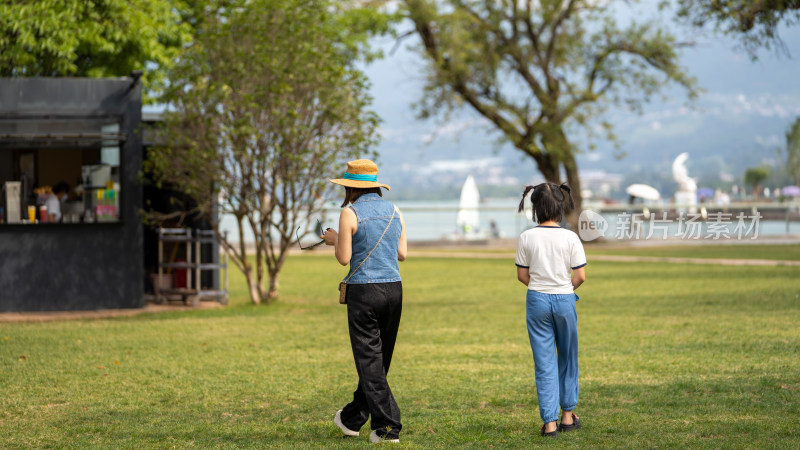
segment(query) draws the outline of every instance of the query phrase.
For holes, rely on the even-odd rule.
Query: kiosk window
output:
[[[121,144],[124,140],[118,123],[111,121],[85,120],[50,120],[30,123],[20,119],[10,132],[7,126],[0,130],[0,199],[0,222],[6,224],[30,224],[119,222],[121,188],[120,179]]]

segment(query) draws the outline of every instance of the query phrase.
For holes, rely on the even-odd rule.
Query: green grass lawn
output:
[[[591,258],[592,255],[606,255],[672,257],[713,259],[717,258],[730,259],[757,259],[791,261],[800,261],[800,244],[735,244],[731,245],[715,244],[693,244],[685,245],[675,244],[655,246],[639,246],[599,243],[584,244],[587,255]],[[412,248],[411,251],[432,252],[446,252],[457,255],[462,254],[492,255],[501,254],[509,255],[513,259],[515,250],[513,247],[504,248],[477,249],[473,248],[455,248],[441,249],[433,247],[429,248]]]
[[[702,244],[698,245],[676,245],[633,247],[596,245],[586,245],[587,254],[611,255],[651,256],[672,257],[703,258],[750,259],[783,260],[800,260],[800,244],[785,244],[781,245],[759,244],[737,244],[731,245],[709,244]]]
[[[570,446],[589,448],[621,447],[800,448],[800,267],[734,267],[648,263],[590,262],[578,302],[581,376],[578,412],[584,429],[555,440],[541,439],[532,358],[524,322],[524,286],[518,283],[512,259],[411,258],[401,265],[405,288],[403,320],[389,379],[403,415],[402,446],[416,448]],[[333,413],[349,401],[357,379],[349,348],[345,307],[337,304],[337,283],[345,271],[330,255],[291,256],[282,275],[280,301],[270,306],[249,306],[241,278],[232,271],[232,296],[229,308],[107,319],[0,325],[0,448],[58,447],[62,448],[367,447],[367,427],[360,438],[343,439],[332,423]]]
[[[655,256],[679,258],[728,259],[764,259],[782,261],[800,261],[800,244],[742,244],[724,245],[713,243],[705,244],[683,245],[679,244],[638,246],[630,245],[589,243],[584,245],[589,259],[594,255],[645,256]],[[508,255],[513,259],[515,249],[509,246],[508,248],[437,248],[436,247],[411,249],[429,253],[445,253],[453,256],[462,255]]]

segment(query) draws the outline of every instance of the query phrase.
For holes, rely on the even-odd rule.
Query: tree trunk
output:
[[[252,269],[246,271],[246,280],[248,287],[249,295],[252,303],[257,305],[261,303],[261,291],[259,287],[258,282],[252,275]]]
[[[550,156],[550,160],[555,162],[555,169],[550,171],[550,177],[544,170],[542,173],[548,181],[561,185],[560,168],[563,165],[564,170],[571,193],[576,207],[566,212],[564,219],[571,230],[578,232],[578,219],[581,211],[582,201],[580,180],[578,174],[578,168],[572,146],[562,128],[555,125],[542,136],[542,142],[549,155],[558,155],[558,157]]]
[[[269,275],[269,289],[267,293],[267,297],[268,301],[270,301],[278,298],[279,286],[279,282],[280,272],[276,270],[273,274],[272,271]]]
[[[544,154],[546,155],[534,156],[537,164],[537,168],[544,177],[546,181],[553,183],[560,184],[560,176],[559,163],[550,154]]]
[[[270,264],[268,264],[268,271],[269,287],[266,293],[267,302],[278,298],[279,292],[279,284],[280,272],[285,262],[288,255],[288,249],[291,244],[291,237],[286,237],[285,235],[281,237],[279,251],[277,258],[270,260]]]
[[[581,183],[578,174],[578,170],[574,155],[572,152],[566,153],[564,163],[563,163],[567,179],[567,183],[570,187],[574,202],[575,208],[567,213],[566,220],[569,226],[574,232],[578,233],[579,229],[579,217],[582,210],[582,204]]]
[[[245,243],[245,236],[242,215],[237,215],[236,219],[238,231],[239,243],[239,252],[238,252],[241,263],[241,270],[245,276],[249,294],[252,304],[260,304],[262,297],[260,293],[258,277],[254,277],[253,271],[253,267],[250,263],[247,256],[247,251]]]

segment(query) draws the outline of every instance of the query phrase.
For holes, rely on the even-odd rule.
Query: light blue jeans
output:
[[[541,419],[545,423],[556,421],[559,416],[559,405],[562,411],[573,411],[577,405],[579,389],[577,316],[576,307],[577,294],[549,294],[528,290],[526,299],[527,327],[535,365],[535,378]]]

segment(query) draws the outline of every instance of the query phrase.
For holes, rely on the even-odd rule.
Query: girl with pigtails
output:
[[[580,240],[575,233],[559,226],[568,203],[570,209],[575,207],[570,189],[566,184],[543,183],[536,186],[526,186],[518,210],[523,211],[526,196],[532,191],[530,198],[538,226],[527,230],[519,236],[515,262],[517,267],[518,280],[527,286],[526,306],[527,326],[535,367],[535,376],[540,415],[543,422],[540,434],[547,437],[556,437],[561,432],[573,431],[581,428],[581,422],[573,412],[577,405],[579,388],[577,319],[576,304],[579,298],[574,292],[585,280],[586,256]]]

